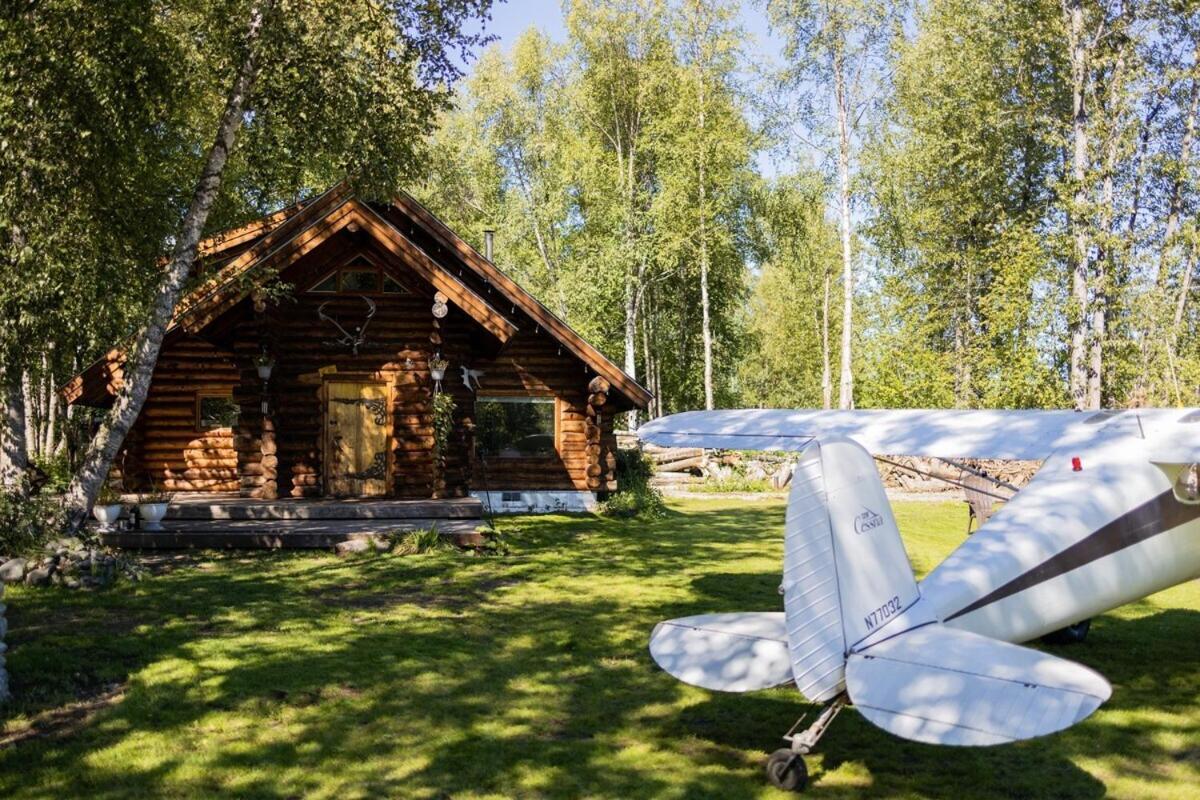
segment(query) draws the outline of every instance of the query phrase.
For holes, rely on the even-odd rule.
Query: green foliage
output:
[[[455,550],[454,545],[448,538],[442,535],[435,525],[430,528],[399,532],[391,535],[393,543],[392,551],[400,555],[415,555],[435,552]]]
[[[618,363],[632,362],[639,376],[658,393],[663,412],[703,405],[700,263],[706,257],[717,394],[725,403],[736,401],[734,373],[742,349],[741,308],[744,299],[752,159],[757,143],[735,75],[746,35],[732,24],[733,2],[700,2],[682,6],[655,0],[627,0],[617,3],[588,0],[567,5],[567,40],[560,46],[532,28],[507,50],[487,50],[433,139],[430,172],[420,191],[422,199],[477,245],[484,227],[496,227],[496,263]]]
[[[122,498],[120,493],[113,488],[110,484],[106,482],[102,486],[97,496],[95,504],[100,506],[117,505],[122,504]]]
[[[616,477],[619,489],[599,505],[601,515],[617,517],[644,516],[648,518],[661,517],[665,512],[665,506],[662,494],[649,483],[654,471],[653,462],[639,449],[617,449]]]
[[[72,476],[72,467],[66,454],[62,453],[53,455],[41,456],[32,459],[31,464],[34,470],[42,473],[47,477],[45,482],[40,488],[40,492],[47,494],[60,494],[64,491]]]
[[[454,424],[454,414],[456,405],[452,397],[446,392],[436,392],[432,402],[434,441],[433,451],[435,459],[440,459],[443,453],[445,453]]]
[[[62,505],[57,498],[47,494],[27,495],[22,491],[12,490],[0,490],[0,561],[4,557],[31,556],[39,553],[46,544],[64,534],[65,518]]]
[[[749,406],[784,407],[820,407],[824,404],[823,375],[826,358],[834,361],[841,326],[835,277],[840,272],[840,250],[836,229],[824,216],[824,186],[817,173],[784,176],[760,188],[756,201],[755,252],[760,264],[749,302],[746,320],[748,347],[737,369],[742,404]],[[837,384],[837,366],[829,363],[830,386]]]
[[[769,480],[764,478],[751,478],[743,473],[735,472],[732,476],[721,478],[707,478],[702,482],[688,486],[689,491],[700,493],[762,493],[776,491]]]

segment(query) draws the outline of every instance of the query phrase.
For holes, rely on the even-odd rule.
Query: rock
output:
[[[63,584],[66,588],[71,589],[77,589],[81,587],[81,583],[77,578],[69,577],[63,580]]]
[[[31,586],[44,586],[50,582],[53,571],[53,567],[39,567],[28,572],[25,576],[25,583]]]
[[[352,539],[338,543],[334,547],[334,553],[340,556],[346,556],[365,552],[372,548],[370,541],[366,539]]]
[[[380,536],[375,536],[370,539],[370,542],[373,548],[378,552],[385,552],[391,549],[392,544],[386,537]]]
[[[23,558],[15,558],[7,561],[0,565],[0,581],[7,582],[17,582],[24,578],[28,561]]]

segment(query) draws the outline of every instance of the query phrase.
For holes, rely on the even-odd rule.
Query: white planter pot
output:
[[[92,512],[96,520],[100,522],[100,530],[107,532],[112,531],[121,514],[122,508],[122,504],[113,504],[111,505],[94,505]]]
[[[258,376],[263,382],[268,381],[272,373],[273,365],[263,365],[261,364],[256,366]]]
[[[432,381],[439,381],[443,380],[445,373],[445,369],[430,368],[430,373]]]
[[[159,531],[163,530],[161,523],[167,512],[168,503],[139,503],[139,512],[141,520],[141,529],[149,531]]]

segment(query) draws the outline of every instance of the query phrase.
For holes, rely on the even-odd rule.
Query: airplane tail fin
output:
[[[809,446],[797,464],[787,512],[782,590],[794,681],[802,694],[815,703],[831,699],[844,690],[846,656],[854,647],[913,609],[919,598],[917,584],[873,458],[859,444],[847,439],[827,439]]]

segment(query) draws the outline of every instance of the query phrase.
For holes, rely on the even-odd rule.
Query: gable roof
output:
[[[629,400],[634,406],[644,408],[651,398],[649,392],[483,256],[408,194],[400,193],[383,213],[357,198],[344,181],[316,197],[240,227],[222,232],[200,242],[200,256],[225,262],[181,300],[166,335],[197,334],[265,282],[342,230],[365,231],[377,244],[422,277],[502,344],[518,332],[518,325],[484,297],[495,289],[516,315],[517,309]],[[60,390],[67,402],[102,403],[113,394],[121,379],[124,353],[117,347],[74,377]],[[422,237],[436,243],[439,255],[451,254],[461,267],[457,275],[387,217],[395,209],[421,229]]]

